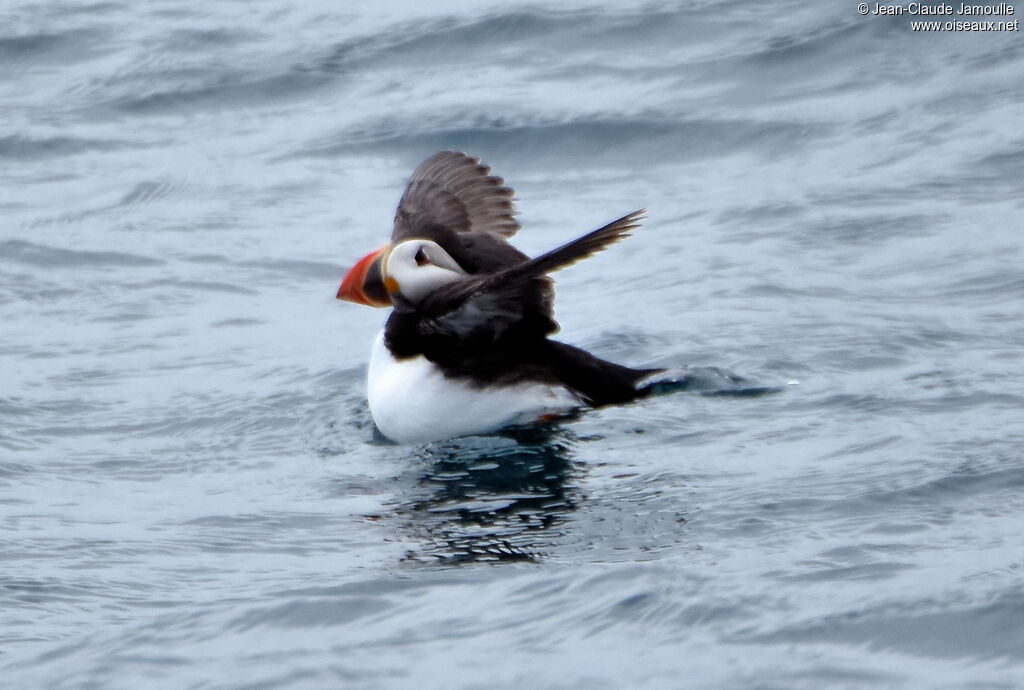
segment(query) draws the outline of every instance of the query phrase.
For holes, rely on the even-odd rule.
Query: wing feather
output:
[[[546,275],[590,256],[627,236],[639,226],[644,210],[639,210],[538,257],[492,274],[474,276],[439,288],[421,304],[420,334],[432,338],[451,338],[461,346],[487,347],[513,336],[519,337],[544,336],[557,331],[558,325],[551,317],[550,302],[543,297],[550,293],[550,279]]]
[[[491,174],[491,169],[477,158],[456,151],[443,151],[430,157],[415,170],[400,201],[394,223],[392,243],[415,237],[433,238],[440,233],[490,233],[503,237],[513,236],[521,226],[515,219],[514,190],[506,185],[501,177]]]

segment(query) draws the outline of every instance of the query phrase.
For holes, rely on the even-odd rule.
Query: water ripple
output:
[[[43,268],[120,267],[162,266],[164,261],[146,256],[113,251],[95,251],[75,250],[43,245],[21,240],[8,240],[0,242],[0,255],[4,260]]]

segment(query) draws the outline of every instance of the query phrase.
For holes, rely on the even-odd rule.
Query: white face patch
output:
[[[440,246],[430,240],[420,239],[402,241],[394,246],[387,258],[385,283],[392,292],[396,291],[404,299],[414,305],[419,303],[439,287],[461,279],[468,274]]]

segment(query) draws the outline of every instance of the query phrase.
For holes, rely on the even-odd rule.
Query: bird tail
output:
[[[624,403],[644,396],[649,392],[641,384],[649,377],[663,371],[662,369],[636,369],[601,359],[577,347],[556,341],[548,340],[552,372],[561,382],[581,396],[586,403],[594,407]]]

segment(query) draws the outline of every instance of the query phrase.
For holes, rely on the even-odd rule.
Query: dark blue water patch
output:
[[[269,527],[274,531],[280,528],[293,529],[312,529],[317,530],[326,526],[330,520],[329,516],[322,514],[290,513],[274,514],[255,514],[208,515],[192,519],[183,524],[204,528],[219,528],[225,531],[229,529],[240,533],[250,531],[264,531]]]
[[[21,422],[29,423],[39,420],[70,419],[80,416],[99,415],[108,414],[112,410],[109,405],[99,403],[82,398],[71,398],[29,401],[17,397],[13,398],[0,399],[0,412],[5,418],[18,417]]]
[[[62,32],[44,32],[22,35],[0,35],[0,79],[21,75],[26,66],[67,63],[80,63],[86,60],[112,51],[108,33],[97,29],[76,29]],[[17,70],[3,69],[17,65]]]
[[[184,254],[179,257],[185,261],[192,263],[203,264],[215,264],[226,265],[231,263],[230,259],[224,255],[216,254]]]
[[[914,135],[912,140],[928,144],[951,140],[949,132],[928,127],[919,129],[913,125],[953,119],[959,121],[976,117],[987,118],[994,109],[1017,105],[1020,95],[1019,89],[1000,79],[973,78],[966,81],[963,88],[938,93],[918,104],[912,110],[902,113],[902,117],[907,119],[907,133]],[[1019,138],[1007,139],[1002,144],[1009,146],[1019,146]],[[969,149],[972,153],[976,151],[977,143]]]
[[[6,279],[0,282],[0,304],[23,301],[49,305],[60,300],[80,294],[82,290],[40,280],[35,276],[28,274],[23,274],[0,272],[0,278]],[[2,294],[5,290],[9,295]],[[6,282],[9,278],[10,282]]]
[[[261,260],[240,262],[238,265],[246,267],[263,269],[272,273],[285,276],[317,280],[340,280],[344,272],[344,268],[338,265],[329,263],[299,260],[279,259],[277,260]]]
[[[987,52],[988,41],[981,41],[967,32],[938,32],[922,34],[912,32],[911,17],[874,16],[863,17],[850,13],[840,14],[823,11],[814,23],[778,22],[773,27],[782,31],[767,31],[765,41],[748,41],[750,46],[688,67],[688,79],[701,78],[714,82],[737,83],[735,91],[727,95],[739,103],[766,102],[791,103],[794,96],[840,94],[877,89],[879,84],[916,85],[931,78],[939,69],[946,73],[960,69],[973,74],[970,61]],[[700,76],[690,75],[695,66]]]
[[[30,436],[33,440],[43,441],[58,438],[86,438],[92,436],[118,438],[122,439],[136,435],[145,435],[167,427],[166,422],[152,422],[133,423],[79,424],[69,423],[61,424],[53,423],[32,428]],[[76,372],[74,376],[60,377],[65,380],[70,379],[79,383],[79,387],[87,385],[101,385],[107,381],[103,380],[113,375],[106,372]],[[63,382],[58,382],[58,387]]]
[[[689,367],[677,369],[671,369],[654,375],[643,383],[643,390],[651,395],[665,395],[682,392],[696,393],[708,397],[759,397],[783,392],[785,388],[781,386],[766,385],[752,381],[740,375],[715,367]]]
[[[1021,144],[1019,140],[1001,145],[976,145],[969,160],[952,169],[947,167],[924,171],[918,180],[900,186],[876,188],[863,192],[852,191],[846,201],[866,203],[918,201],[934,202],[936,198],[948,201],[958,200],[972,204],[990,205],[997,201],[1014,202],[1024,198],[1020,186],[1016,182],[1024,165],[1024,155]],[[948,117],[958,119],[970,118],[973,111],[985,112],[987,108],[979,108],[975,100],[993,97],[991,92],[963,97],[963,102],[946,102],[951,99],[942,99],[925,104],[925,108],[933,117],[935,108],[949,110]],[[932,146],[937,144],[929,132],[919,137],[923,146]],[[821,202],[842,202],[844,195],[821,198]],[[987,229],[991,232],[1004,232],[1004,225]],[[889,161],[880,161],[879,165],[888,165]],[[1017,99],[1006,98],[1011,103]]]
[[[1007,145],[996,152],[982,156],[958,177],[961,183],[960,194],[978,202],[989,203],[999,200],[1018,201],[1024,199],[1024,193],[1017,182],[1024,177],[1024,148],[1019,141]],[[996,227],[989,231],[1002,232],[1003,228]]]
[[[353,450],[355,446],[364,444],[368,445],[389,447],[395,444],[382,436],[373,421],[363,390],[365,375],[365,370],[360,368],[358,377],[320,396],[335,402],[331,408],[331,412],[317,418],[307,426],[304,435],[306,444],[315,455],[325,460],[346,458]],[[337,390],[359,391],[346,396],[339,404],[337,401]],[[336,414],[339,418],[333,419]]]
[[[748,619],[751,614],[749,607],[753,602],[741,597],[729,601],[709,599],[692,603],[705,582],[704,578],[678,568],[670,572],[660,572],[665,566],[650,564],[630,564],[602,573],[573,585],[578,610],[566,612],[575,627],[585,631],[588,636],[600,634],[623,624],[636,623],[643,629],[651,631],[661,628],[671,629],[675,634],[685,630],[712,627],[725,622]]]
[[[818,125],[783,120],[763,121],[732,119],[703,119],[667,113],[648,113],[635,116],[604,115],[548,120],[532,117],[518,118],[468,114],[453,116],[447,112],[438,116],[421,115],[414,120],[378,119],[371,124],[339,133],[328,139],[317,141],[287,157],[333,157],[385,153],[411,163],[442,149],[485,151],[521,165],[541,165],[555,158],[563,165],[576,161],[590,165],[632,166],[670,159],[676,162],[718,157],[740,152],[777,156],[798,155],[801,148],[824,132]]]
[[[122,2],[98,0],[94,2],[58,2],[47,5],[45,9],[59,14],[63,17],[85,17],[89,18],[100,17],[108,17],[112,14],[123,11],[125,6]]]
[[[973,50],[965,55],[964,66],[973,72],[997,71],[1009,63],[1019,63],[1024,55],[1024,47],[1020,40],[1015,40],[1015,32],[996,32],[987,36],[991,40],[985,41],[978,41],[972,46]],[[1007,90],[1019,96],[1019,84],[1006,84]]]
[[[108,313],[92,318],[90,322],[97,323],[112,323],[112,324],[137,322],[153,318],[155,314],[150,306],[138,303],[120,305],[120,310],[116,313]],[[138,350],[134,345],[127,347],[127,351]]]
[[[980,41],[968,32],[931,32],[923,34],[914,31],[912,23],[917,17],[882,15],[863,17],[851,13],[833,14],[822,12],[819,21],[812,26],[800,26],[795,23],[778,23],[787,28],[784,32],[771,37],[764,48],[749,56],[749,67],[756,71],[759,63],[771,69],[777,62],[790,63],[810,71],[845,69],[855,64],[859,68],[850,74],[878,82],[908,83],[931,77],[938,66],[947,72],[960,66],[970,68],[974,59],[991,52],[1003,53],[1005,44],[1018,43],[1007,36],[991,35],[991,41]],[[829,83],[823,77],[820,83]]]
[[[140,255],[109,251],[96,251],[72,250],[37,244],[21,240],[7,240],[0,243],[0,260],[47,268],[75,268],[140,267],[165,265],[162,260]]]
[[[705,40],[720,22],[717,16],[689,8],[667,10],[659,8],[597,12],[590,10],[555,10],[536,8],[506,8],[499,12],[469,17],[454,15],[391,25],[373,34],[349,39],[336,46],[329,55],[310,64],[309,69],[337,72],[363,71],[370,69],[421,67],[425,65],[461,67],[494,63],[512,68],[533,65],[544,66],[539,78],[548,79],[573,64],[573,60],[583,60],[593,70],[618,70],[639,74],[606,59],[608,54],[619,55],[619,51],[656,50],[658,46],[677,46],[680,42]],[[647,77],[658,68],[647,65],[642,73]]]
[[[90,109],[108,115],[154,116],[265,105],[269,103],[293,103],[299,99],[313,97],[334,80],[325,75],[292,69],[268,75],[232,70],[215,71],[211,68],[198,79],[199,85],[162,88],[158,86],[175,80],[156,74],[144,80],[158,85],[156,89],[149,88],[147,93],[138,93],[144,89],[134,86],[132,93],[112,98]],[[128,81],[139,81],[139,77],[135,75]]]
[[[35,405],[26,403],[19,399],[13,398],[0,397],[0,414],[5,418],[12,416],[26,416],[34,413]]]
[[[964,393],[955,392],[930,398],[921,399],[908,402],[907,408],[924,413],[944,415],[956,412],[978,413],[982,410],[1019,410],[1024,409],[1024,396],[1010,392],[996,391],[973,391]]]
[[[37,138],[20,135],[0,137],[0,159],[29,160],[40,160],[63,157],[96,151],[105,152],[134,147],[138,144],[122,140],[109,140],[62,136],[43,138]]]
[[[853,49],[862,49],[866,36],[887,36],[898,29],[898,24],[883,18],[872,23],[853,16],[845,16],[838,20],[834,14],[830,16],[823,8],[818,25],[778,24],[774,28],[786,27],[781,31],[767,36],[754,50],[743,56],[743,61],[748,69],[761,72],[777,70],[781,66],[799,65],[800,70],[828,68],[843,63]]]
[[[835,349],[821,355],[818,361],[830,365],[835,371],[854,372],[868,372],[872,371],[896,369],[906,365],[909,361],[902,348],[893,348],[882,345],[874,352],[863,350]]]
[[[388,518],[422,545],[407,554],[407,561],[429,565],[455,565],[483,562],[540,561],[550,549],[568,515],[578,508],[582,497],[578,484],[585,467],[574,459],[572,434],[553,426],[516,429],[489,436],[471,437],[428,445],[416,451],[422,464],[414,484]]]
[[[158,406],[144,407],[125,399],[109,405],[85,404],[68,407],[67,413],[57,413],[62,408],[49,405],[30,408],[37,411],[22,419],[15,431],[17,440],[43,444],[58,439],[81,439],[83,447],[110,442],[119,451],[116,455],[130,466],[135,465],[135,456],[125,455],[133,439],[147,438],[167,440],[165,451],[170,457],[186,457],[178,469],[184,470],[194,452],[207,453],[211,461],[220,461],[221,451],[230,451],[234,459],[253,457],[265,452],[271,453],[300,445],[293,436],[319,408],[303,392],[281,391],[241,403],[234,398],[191,393],[183,393]],[[137,370],[76,369],[46,378],[48,385],[59,391],[68,389],[80,391],[90,387],[111,386],[138,375]],[[152,370],[186,371],[191,368],[201,369],[219,364],[206,360],[177,362],[168,367],[154,366]],[[238,362],[226,361],[223,366],[238,367]],[[147,461],[143,458],[139,460],[144,467]]]
[[[903,437],[892,435],[878,438],[874,438],[864,442],[852,444],[830,454],[823,456],[823,459],[846,457],[854,455],[862,455],[866,454],[873,455],[884,448],[899,444]]]
[[[904,214],[892,215],[866,214],[862,212],[843,217],[821,217],[796,223],[788,234],[789,239],[803,248],[822,248],[831,249],[839,245],[869,247],[881,249],[886,241],[912,237],[921,237],[930,235],[936,227],[948,221],[948,216],[940,214]]]
[[[743,288],[738,294],[742,296],[756,299],[769,298],[788,300],[799,300],[803,302],[819,300],[826,300],[840,302],[848,302],[858,297],[850,291],[839,287],[827,285],[822,285],[810,287],[799,287],[775,283],[757,283]]]
[[[808,572],[792,575],[781,575],[776,579],[794,582],[827,582],[834,583],[844,581],[881,581],[891,579],[906,571],[914,570],[917,566],[911,562],[874,562],[860,564],[819,566]],[[912,561],[914,557],[908,554],[908,559]]]
[[[335,596],[328,598],[304,599],[293,599],[284,603],[250,610],[237,617],[227,625],[228,629],[244,631],[263,626],[276,630],[281,629],[348,625],[366,617],[379,616],[396,605],[382,597],[361,596]]]
[[[945,416],[962,413],[972,415],[981,414],[985,410],[992,411],[1020,409],[1024,403],[1024,397],[1012,391],[1000,390],[977,390],[979,384],[965,381],[958,376],[952,379],[930,381],[911,378],[905,379],[913,388],[898,385],[902,380],[894,378],[889,394],[858,394],[842,393],[810,398],[797,398],[788,403],[790,410],[832,415],[838,417],[866,418],[876,415],[904,417],[927,415]],[[902,361],[890,362],[885,358],[866,357],[855,359],[841,368],[845,371],[886,369],[903,365]]]
[[[988,205],[1000,201],[1014,201],[1021,198],[1020,186],[1014,183],[1015,178],[1004,178],[993,175],[980,174],[975,171],[965,170],[949,175],[938,175],[915,184],[896,188],[881,189],[872,193],[876,202],[888,199],[896,201],[928,201],[940,198],[947,201],[957,200],[972,204]],[[973,227],[964,229],[970,232],[977,230]]]
[[[776,237],[781,234],[775,226],[781,223],[790,223],[808,212],[808,207],[797,203],[774,201],[752,206],[731,206],[720,213],[716,219],[717,223],[726,226],[737,226],[743,229],[740,233],[724,238],[728,241],[746,244],[751,240],[764,236]],[[757,228],[767,223],[771,224],[772,230],[762,231]]]
[[[140,182],[117,202],[116,206],[131,206],[153,202],[180,193],[188,186],[183,180],[169,179],[162,180]]]
[[[251,318],[233,318],[216,321],[211,323],[210,326],[214,328],[244,328],[246,327],[262,325],[266,323],[264,320]]]
[[[265,40],[267,36],[253,31],[235,28],[220,27],[207,29],[184,29],[168,32],[160,47],[164,50],[190,54],[201,51],[210,50],[220,50],[246,43]]]
[[[1024,467],[1006,467],[986,462],[975,470],[954,468],[935,476],[894,489],[869,490],[852,496],[791,497],[765,502],[757,507],[761,514],[750,517],[769,527],[776,523],[767,516],[800,516],[799,520],[815,520],[826,516],[832,519],[847,520],[853,515],[863,520],[867,515],[880,526],[896,523],[916,529],[921,527],[932,528],[953,522],[958,512],[976,507],[987,496],[994,507],[1006,505],[1000,512],[1009,512],[1013,510],[1001,497],[1015,494],[1024,483]],[[901,444],[893,444],[888,455],[894,458],[901,457],[906,451]],[[911,562],[918,560],[910,552],[914,547],[907,547],[904,557]],[[842,459],[842,453],[832,455],[831,459]]]
[[[1008,302],[1019,305],[1021,300],[1024,296],[1024,278],[1018,270],[994,270],[981,275],[975,275],[957,280],[953,280],[943,289],[936,292],[935,297],[944,300],[968,300],[976,304],[999,304]]]
[[[1024,649],[1020,646],[1019,622],[1024,613],[1024,593],[1019,587],[1000,592],[993,598],[983,603],[971,605],[955,601],[941,602],[930,600],[893,603],[880,607],[831,615],[771,632],[733,636],[730,642],[746,644],[825,644],[866,645],[871,649],[933,658],[950,659],[958,658],[1024,660]]]
[[[115,203],[100,205],[82,211],[67,213],[51,217],[39,216],[28,225],[33,228],[67,224],[80,224],[93,217],[100,216],[124,207],[130,207],[155,202],[161,199],[181,194],[186,186],[184,182],[175,180],[141,182]],[[165,229],[169,230],[202,231],[213,228],[230,227],[226,223],[219,225],[207,222],[205,223],[195,223],[189,227],[170,226]],[[232,223],[231,228],[237,227]]]
[[[176,291],[191,292],[197,291],[206,292],[213,292],[242,295],[257,295],[258,291],[233,284],[216,281],[208,281],[173,279],[159,279],[143,283],[129,284],[124,286],[132,290],[170,288]],[[260,321],[249,320],[256,323]]]
[[[407,62],[437,64],[446,61],[461,62],[488,41],[493,42],[488,50],[493,50],[494,45],[526,37],[542,38],[556,29],[550,21],[538,13],[521,13],[511,12],[501,17],[468,22],[450,17],[393,26],[377,34],[355,38],[338,45],[329,55],[315,65],[316,69],[343,73],[353,69]]]
[[[614,361],[632,361],[634,366],[639,366],[638,362],[644,362],[655,353],[661,351],[677,342],[677,338],[667,334],[646,332],[635,328],[627,330],[612,330],[604,331],[597,336],[589,339],[583,345],[586,350],[600,357]]]
[[[907,686],[907,677],[897,672],[873,671],[866,670],[855,665],[846,666],[824,663],[794,671],[782,670],[758,674],[757,678],[749,677],[745,683],[733,686],[737,688],[747,688],[756,687],[762,690],[789,690],[793,688],[895,688]],[[1010,688],[999,688],[998,690],[1010,690]],[[991,686],[988,690],[997,690]]]
[[[1006,146],[1003,151],[984,156],[974,164],[977,171],[997,179],[1008,180],[1014,179],[1019,180],[1024,178],[1024,149],[1019,141]]]
[[[512,9],[496,14],[470,18],[450,16],[393,25],[372,35],[358,37],[344,41],[322,59],[310,65],[310,69],[339,73],[377,68],[430,65],[435,66],[477,64],[500,61],[505,53],[501,48],[512,48],[520,60],[531,60],[531,46],[545,51],[556,45],[561,55],[572,45],[582,46],[597,37],[587,37],[587,32],[604,27],[606,35],[614,30],[608,23],[608,15],[600,13],[535,9]]]
[[[365,381],[366,370],[365,366],[359,365],[352,367],[336,367],[323,371],[312,373],[303,371],[296,377],[290,380],[291,384],[306,387],[307,391],[312,388],[311,394],[319,402],[336,402],[338,390],[350,390],[357,384],[361,384]]]
[[[105,591],[109,583],[90,581],[74,582],[73,578],[31,577],[0,577],[0,605],[9,616],[5,632],[10,632],[22,626],[10,624],[13,622],[22,623],[9,615],[17,612],[22,616],[29,616],[54,609],[58,609],[66,612],[92,608],[98,598],[110,600],[116,599]],[[12,561],[19,561],[26,557],[38,562],[40,554],[24,554],[8,548],[5,556]],[[58,554],[47,554],[57,559]]]
[[[564,29],[579,37],[583,48],[598,50],[603,54],[620,55],[619,50],[636,51],[640,46],[652,50],[662,46],[676,46],[684,42],[691,44],[706,41],[719,25],[724,15],[715,10],[710,12],[698,6],[681,6],[673,8],[644,7],[639,10],[620,10],[612,12],[595,13],[588,9],[571,14]]]
[[[14,478],[21,478],[35,474],[37,468],[24,463],[5,460],[0,462],[0,479],[5,481]],[[28,449],[30,445],[15,439],[5,431],[0,433],[0,447],[15,452]],[[0,498],[0,504],[21,504],[28,502],[11,494]]]
[[[782,30],[774,33],[770,30],[750,41],[740,49],[689,66],[687,78],[737,84],[735,96],[741,99],[754,98],[771,101],[788,101],[795,85],[811,85],[815,92],[841,92],[876,84],[880,80],[905,80],[921,77],[922,71],[912,60],[886,70],[887,63],[881,56],[905,43],[899,22],[890,21],[888,17],[874,17],[869,20],[857,16],[847,17],[828,12],[823,8],[818,21],[812,25],[790,22],[774,25]],[[877,56],[872,66],[866,69],[864,55]],[[849,67],[856,64],[859,68],[854,71]]]

